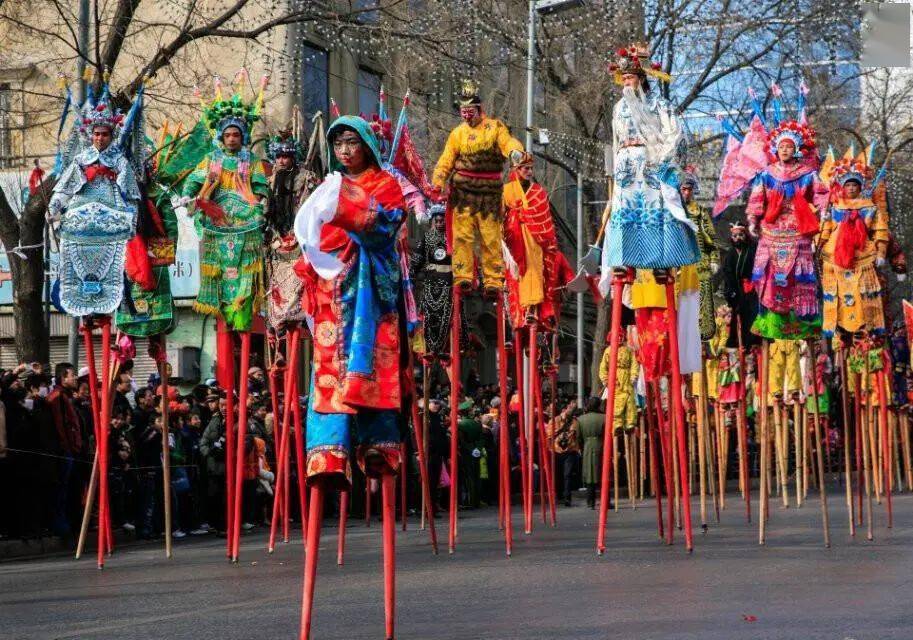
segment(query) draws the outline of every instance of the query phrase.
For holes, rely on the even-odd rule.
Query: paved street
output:
[[[895,530],[885,530],[883,508],[879,508],[875,543],[848,539],[845,510],[837,494],[832,497],[832,550],[822,548],[816,500],[799,510],[772,508],[767,547],[758,547],[756,525],[746,526],[734,496],[721,522],[702,535],[697,531],[695,553],[689,558],[680,542],[671,548],[657,542],[653,504],[610,514],[607,555],[598,559],[593,551],[595,513],[579,506],[559,511],[559,528],[544,528],[537,518],[534,536],[517,535],[513,559],[505,559],[493,509],[465,514],[457,554],[434,557],[415,520],[399,539],[398,638],[464,640],[480,638],[495,640],[622,639],[909,639],[913,633],[913,614],[908,606],[913,566],[913,496],[895,498]],[[180,640],[294,638],[298,629],[302,562],[300,544],[282,545],[273,556],[266,555],[263,532],[245,537],[240,565],[234,567],[225,560],[223,542],[214,538],[177,543],[173,560],[165,561],[160,547],[142,546],[120,550],[100,573],[91,558],[79,562],[63,557],[0,565],[0,638],[18,639]],[[349,528],[346,567],[335,566],[336,527],[326,527],[321,551],[313,637],[349,640],[382,638],[383,620],[379,522],[367,529],[358,521]]]

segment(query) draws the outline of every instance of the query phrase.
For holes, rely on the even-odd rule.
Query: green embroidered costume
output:
[[[221,85],[217,79],[215,100],[203,110],[203,120],[212,134],[213,148],[184,181],[182,191],[185,198],[195,198],[194,209],[197,230],[201,238],[200,287],[194,310],[223,319],[230,331],[249,331],[255,314],[259,311],[264,288],[263,262],[264,222],[263,200],[269,196],[269,185],[260,159],[250,151],[251,138],[250,132],[262,109],[265,80],[261,82],[259,95],[254,102],[245,102],[240,92],[247,75],[240,74],[237,90],[230,99],[223,99]],[[231,127],[241,133],[241,147],[233,151],[224,143],[226,131]]]

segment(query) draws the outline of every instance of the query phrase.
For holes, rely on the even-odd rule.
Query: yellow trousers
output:
[[[789,340],[773,340],[769,347],[769,374],[768,378],[770,401],[777,395],[791,396],[795,392],[801,390],[800,350],[799,341]]]
[[[477,239],[481,250],[481,266],[484,286],[502,289],[504,282],[504,265],[502,251],[502,222],[500,218],[492,215],[484,216],[467,208],[453,211],[452,227],[453,233],[453,245],[452,264],[454,286],[466,282],[472,282],[474,278],[474,246]]]

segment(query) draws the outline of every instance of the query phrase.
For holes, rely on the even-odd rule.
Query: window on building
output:
[[[302,47],[301,72],[301,86],[300,105],[303,117],[309,123],[314,114],[321,110],[328,119],[329,99],[329,65],[328,54],[325,50],[306,44]]]
[[[366,69],[359,69],[357,79],[358,87],[358,101],[359,113],[369,116],[377,112],[379,93],[382,81],[381,75],[373,71]]]
[[[12,127],[12,118],[10,113],[12,105],[12,91],[9,83],[0,83],[0,168],[8,168],[13,166],[11,133]]]
[[[378,0],[355,0],[352,4],[353,10],[358,12],[355,17],[356,21],[363,24],[373,24],[378,22],[380,17],[378,11],[370,9],[376,8],[379,4]]]

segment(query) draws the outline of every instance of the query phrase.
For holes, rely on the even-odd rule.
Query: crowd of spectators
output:
[[[96,448],[89,370],[61,363],[50,369],[37,365],[21,365],[0,375],[0,539],[27,539],[50,535],[73,541],[81,525]],[[137,539],[152,539],[163,535],[163,418],[160,380],[153,374],[146,380],[136,380],[129,361],[122,366],[114,381],[108,445],[111,527]],[[226,394],[212,378],[182,394],[174,385],[168,385],[168,452],[171,471],[172,536],[225,535]],[[458,490],[460,509],[471,509],[497,504],[501,412],[498,386],[479,384],[477,372],[469,369],[465,386],[466,397],[457,408],[451,408],[447,381],[429,381],[427,452],[436,513],[446,510],[450,490]],[[276,470],[273,405],[268,379],[262,368],[254,366],[248,371],[249,401],[243,485],[243,530],[269,524]],[[408,511],[416,514],[422,501],[414,436],[410,424],[404,436]],[[579,484],[579,450],[558,451],[556,436],[556,456],[560,462],[559,489],[568,497],[571,484]],[[352,513],[365,513],[365,499],[378,500],[376,483],[368,481],[353,468]],[[519,435],[515,407],[508,415],[512,485],[519,492]],[[450,410],[458,410],[459,487],[450,486]],[[291,456],[292,521],[298,521],[295,456]],[[559,424],[564,424],[576,406],[560,400]],[[328,517],[336,516],[337,497],[329,496]],[[518,402],[509,384],[510,405]],[[307,398],[301,397],[303,416]],[[420,416],[426,411],[420,398]]]

